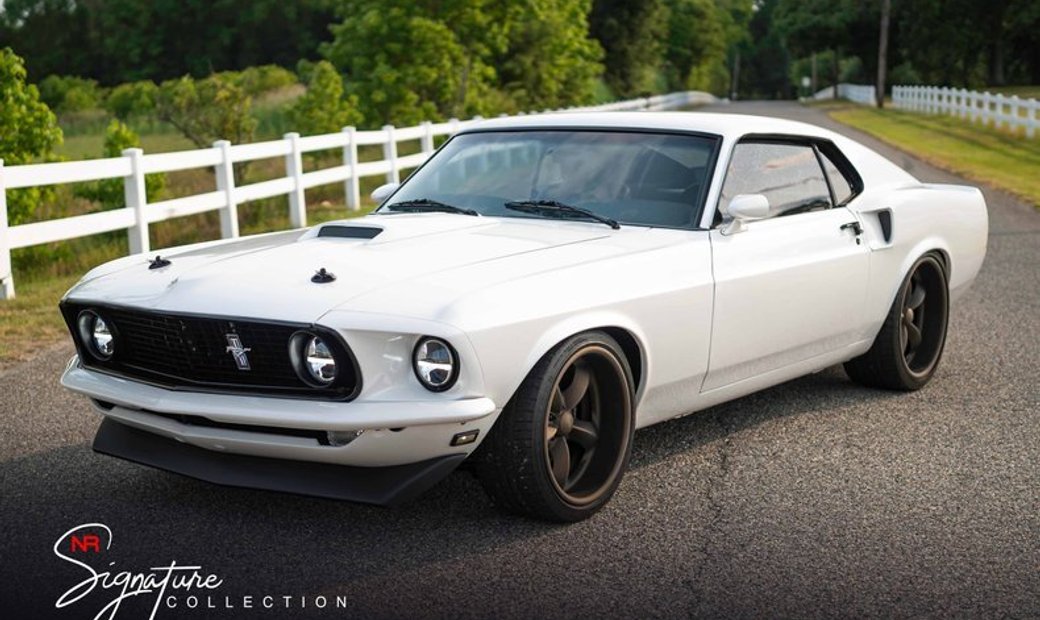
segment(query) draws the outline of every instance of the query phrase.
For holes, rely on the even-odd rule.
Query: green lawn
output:
[[[1040,137],[1031,139],[948,116],[933,116],[893,110],[883,110],[850,104],[828,112],[832,118],[870,134],[895,147],[938,167],[951,171],[970,179],[1004,189],[1040,207]]]
[[[1009,96],[1016,95],[1021,98],[1031,98],[1040,99],[1040,85],[1030,85],[1028,86],[991,87],[988,87],[980,90],[995,93],[1002,93]]]

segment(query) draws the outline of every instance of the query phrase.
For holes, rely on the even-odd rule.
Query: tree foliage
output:
[[[306,93],[294,102],[289,111],[289,118],[293,128],[302,134],[319,134],[336,132],[347,126],[358,126],[363,118],[358,110],[358,98],[354,95],[345,95],[342,79],[332,64],[327,61],[320,61],[308,70],[308,81]]]
[[[721,10],[713,0],[668,0],[668,32],[665,40],[664,63],[666,76],[669,88],[675,90],[693,89],[698,90],[713,90],[717,85],[712,83],[718,68],[725,66],[728,44],[725,18]]]
[[[92,78],[107,86],[140,79],[164,80],[187,74],[198,78],[219,71],[269,64],[291,67],[301,58],[315,56],[318,44],[329,37],[330,0],[6,0],[0,13],[0,37],[27,58],[30,75],[37,79],[50,74],[73,74]]]
[[[22,59],[9,48],[2,48],[0,52],[0,158],[6,166],[24,164],[51,157],[53,148],[62,142],[62,131],[58,126],[56,116],[40,98],[38,90],[34,85],[26,84],[26,72]],[[8,221],[11,226],[26,221],[38,205],[49,193],[49,188],[27,188],[9,191],[7,195]]]
[[[39,82],[38,86],[41,98],[51,109],[60,114],[80,112],[98,107],[104,95],[95,80],[71,76],[51,75]]]
[[[115,118],[123,121],[154,112],[158,88],[155,83],[149,80],[126,83],[113,88],[105,100],[104,106],[107,112]]]
[[[589,37],[587,17],[591,4],[590,0],[527,0],[509,4],[509,14],[504,20],[509,26],[508,43],[504,52],[493,63],[497,70],[497,88],[505,94],[507,101],[491,108],[505,112],[526,111],[535,109],[556,108],[590,103],[596,86],[596,79],[604,69],[600,63],[603,53],[597,42]]]
[[[357,95],[366,122],[377,125],[382,123],[409,124],[432,118],[459,117],[536,107],[557,107],[590,99],[599,69],[599,48],[587,35],[588,0],[525,0],[505,4],[488,0],[341,0],[335,8],[342,21],[332,27],[333,41],[322,47],[323,54],[347,77],[347,91]]]
[[[124,183],[122,179],[106,179],[79,185],[75,191],[76,195],[99,203],[103,209],[121,208],[125,206]],[[102,157],[120,157],[127,148],[140,147],[139,136],[126,125],[118,120],[112,120],[106,129]],[[166,175],[161,173],[145,175],[146,196],[149,203],[158,200],[166,183]]]
[[[250,114],[251,100],[244,90],[223,77],[215,75],[204,79],[196,80],[188,76],[164,82],[159,87],[156,98],[156,112],[159,119],[168,122],[200,148],[210,146],[214,141],[223,139],[236,143],[249,142],[252,138],[257,122]]]
[[[663,48],[662,42],[668,33],[668,10],[664,0],[597,0],[593,6],[589,19],[591,35],[599,41],[605,52],[605,67],[604,78],[617,97],[628,98],[654,91]]]

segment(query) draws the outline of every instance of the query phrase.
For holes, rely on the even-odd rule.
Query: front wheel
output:
[[[593,331],[574,336],[556,347],[537,363],[504,409],[477,456],[476,469],[478,477],[495,504],[506,511],[554,521],[573,522],[588,518],[607,503],[617,488],[629,461],[634,427],[632,375],[628,363],[616,341],[604,332]]]
[[[949,308],[948,284],[944,268],[936,257],[930,254],[919,259],[910,270],[897,295],[886,319],[870,350],[866,353],[845,363],[846,373],[856,382],[867,386],[899,390],[917,390],[927,384],[936,370],[944,349],[947,331]]]

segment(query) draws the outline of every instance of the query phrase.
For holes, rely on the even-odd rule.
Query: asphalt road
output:
[[[0,376],[0,511],[3,529],[0,604],[7,617],[92,618],[113,595],[98,592],[62,611],[53,608],[57,597],[86,576],[85,571],[57,558],[50,549],[61,534],[80,523],[103,522],[113,529],[112,571],[140,571],[174,562],[200,565],[225,580],[206,610],[160,609],[155,617],[499,617],[976,617],[1040,617],[1040,213],[1005,194],[986,190],[991,220],[989,254],[975,287],[954,310],[945,358],[934,381],[921,392],[899,395],[857,388],[836,368],[637,434],[633,465],[613,502],[592,520],[571,526],[555,526],[497,515],[469,474],[456,473],[418,501],[394,510],[217,487],[92,454],[89,444],[99,419],[85,402],[62,391],[56,380],[72,349],[64,344]],[[864,138],[829,121],[821,112],[791,104],[739,104],[723,108],[733,113],[763,113],[809,120]],[[926,181],[959,182],[958,178],[864,139]],[[152,598],[127,600],[115,617],[146,617]],[[314,608],[338,597],[347,609]],[[253,610],[243,610],[244,596],[252,596]],[[259,609],[267,595],[275,609]]]

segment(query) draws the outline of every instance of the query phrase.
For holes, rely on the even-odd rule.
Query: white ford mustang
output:
[[[158,257],[129,256],[90,271],[60,304],[78,350],[61,379],[64,386],[89,397],[104,418],[93,445],[96,451],[218,483],[385,504],[415,497],[467,459],[496,504],[510,511],[566,522],[586,518],[608,502],[627,468],[635,430],[843,362],[851,379],[867,386],[901,390],[919,389],[933,376],[945,345],[949,305],[972,283],[986,254],[987,212],[981,192],[971,187],[926,184],[851,139],[813,126],[769,118],[691,113],[594,113],[522,117],[482,122],[453,137],[400,186],[377,189],[382,206],[367,217],[300,230],[172,249]]]

